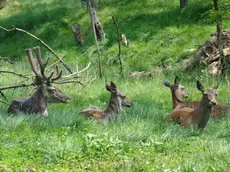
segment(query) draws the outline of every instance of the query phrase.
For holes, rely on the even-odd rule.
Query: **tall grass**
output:
[[[173,81],[175,75],[180,75],[183,84],[191,94],[190,100],[199,100],[202,96],[195,87],[195,80],[199,78],[206,87],[216,84],[216,77],[210,76],[200,71],[195,71],[191,74],[184,73],[178,64],[209,38],[209,34],[215,31],[215,25],[206,20],[205,15],[207,11],[212,8],[211,2],[199,0],[190,2],[188,7],[180,12],[178,0],[167,1],[135,0],[131,1],[125,0],[119,2],[112,0],[101,2],[98,14],[104,27],[107,39],[100,44],[103,58],[104,72],[108,80],[113,80],[133,103],[132,108],[124,108],[120,116],[107,125],[101,125],[96,122],[78,115],[80,111],[90,105],[95,105],[103,109],[106,108],[110,94],[106,91],[103,80],[97,80],[89,84],[84,88],[79,85],[71,85],[57,86],[72,98],[70,104],[49,104],[49,115],[45,117],[34,115],[21,115],[15,116],[7,114],[7,106],[0,103],[0,171],[24,171],[31,169],[38,171],[200,171],[230,171],[230,132],[229,128],[230,122],[229,117],[216,121],[209,120],[208,128],[201,133],[194,127],[182,128],[173,123],[165,123],[164,118],[172,109],[171,94],[168,88],[162,86],[162,80]],[[73,68],[76,60],[83,66],[91,61],[96,69],[97,57],[87,11],[79,1],[43,0],[39,1],[21,0],[9,0],[6,7],[0,13],[0,25],[9,28],[13,25],[25,29],[41,38],[51,46]],[[8,56],[16,62],[14,66],[2,62],[1,69],[10,69],[22,74],[31,72],[23,49],[39,45],[39,43],[27,36],[17,32],[9,33],[0,30],[0,56]],[[126,75],[129,71],[138,70],[149,70],[156,71],[151,78],[121,78],[118,74],[118,65],[115,61],[117,52],[116,32],[110,16],[116,16],[121,32],[125,34],[130,41],[130,47],[122,47],[122,56]],[[74,23],[79,23],[82,27],[85,38],[85,45],[77,47],[70,29]],[[28,95],[32,88],[7,91],[6,94],[9,100]],[[229,103],[229,96],[228,86],[223,83],[219,88],[218,101]],[[5,75],[0,78],[0,85],[7,85],[20,81],[16,77]],[[46,58],[52,56],[46,49],[42,47],[42,56]],[[168,71],[161,66],[162,62],[167,66],[172,66],[172,70]],[[226,22],[224,26],[229,27],[230,22]]]

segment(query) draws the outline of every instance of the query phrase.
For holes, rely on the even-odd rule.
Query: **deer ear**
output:
[[[106,83],[106,90],[110,92],[112,91],[111,86]]]
[[[196,85],[197,85],[197,89],[201,91],[203,93],[204,93],[204,89],[203,85],[200,83],[201,82],[197,80]]]
[[[111,87],[116,89],[116,85],[111,81],[110,87],[111,85]]]
[[[179,85],[180,81],[179,77],[177,75],[174,80],[174,84],[177,85]]]
[[[169,82],[165,81],[163,81],[163,83],[166,87],[170,87],[171,84]]]

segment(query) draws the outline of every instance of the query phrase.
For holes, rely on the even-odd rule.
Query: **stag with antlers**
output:
[[[60,90],[56,87],[52,86],[51,84],[58,80],[61,76],[63,71],[59,71],[58,66],[57,69],[57,73],[55,77],[53,77],[54,72],[50,73],[49,76],[46,76],[45,71],[45,69],[49,61],[49,58],[44,64],[41,57],[40,47],[36,47],[32,49],[35,52],[36,58],[39,64],[40,69],[40,73],[37,72],[35,59],[34,59],[31,48],[25,50],[26,53],[33,72],[35,75],[34,84],[38,87],[33,95],[29,97],[16,99],[11,102],[8,109],[8,112],[11,113],[17,114],[21,113],[25,113],[32,114],[30,113],[40,114],[44,116],[48,116],[48,109],[47,111],[48,103],[66,103],[70,101],[70,98],[66,95]]]

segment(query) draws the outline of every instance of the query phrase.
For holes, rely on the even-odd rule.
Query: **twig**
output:
[[[34,84],[35,83],[32,83],[28,84],[21,84],[8,86],[4,86],[0,87],[0,91],[8,89],[13,89],[23,87],[33,86]]]
[[[78,83],[83,86],[85,86],[83,87],[87,86],[79,81],[75,80],[68,80],[70,81],[65,81],[53,82],[53,83],[57,84],[61,84],[74,83]]]
[[[0,99],[0,103],[2,103],[8,105],[10,104]]]
[[[7,101],[8,101],[7,97],[5,95],[1,90],[0,92],[1,96]]]
[[[123,77],[123,67],[121,57],[121,47],[120,40],[121,36],[120,38],[120,33],[119,28],[114,16],[112,16],[113,21],[116,28],[117,34],[118,48],[119,48],[117,57],[119,61],[120,65],[120,73]]]
[[[18,74],[12,71],[8,71],[0,70],[0,73],[6,73],[15,75],[20,77],[30,79],[26,76],[21,74]]]
[[[72,72],[71,70],[64,62],[56,53],[53,49],[50,49],[52,48],[48,46],[44,41],[32,34],[22,29],[18,28],[14,26],[13,27],[12,29],[7,29],[1,26],[0,25],[0,29],[4,30],[8,32],[15,31],[15,30],[21,32],[22,32],[30,36],[38,41],[52,53],[63,65],[71,74]]]
[[[6,61],[11,64],[15,64],[13,62],[6,57],[0,57],[0,60],[2,60]]]

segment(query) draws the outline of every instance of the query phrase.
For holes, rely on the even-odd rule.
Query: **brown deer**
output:
[[[110,85],[106,84],[106,88],[111,94],[111,96],[108,107],[104,110],[102,110],[95,106],[90,106],[86,109],[80,112],[80,114],[85,115],[100,122],[100,123],[105,124],[111,121],[111,119],[115,116],[119,115],[121,111],[123,106],[130,107],[131,107],[131,102],[125,95],[125,94],[120,91],[112,81]]]
[[[211,115],[212,109],[217,103],[216,98],[217,94],[216,91],[219,85],[218,83],[213,89],[207,89],[205,90],[201,83],[198,80],[197,82],[197,89],[201,91],[202,95],[203,95],[201,100],[197,106],[193,109],[194,108],[187,108],[189,107],[174,109],[166,118],[166,120],[168,120],[172,118],[176,120],[177,122],[183,126],[187,126],[191,124],[197,124],[199,128],[204,129],[207,124],[209,119]]]
[[[174,83],[172,84],[168,83],[170,82],[164,81],[163,82],[163,83],[165,86],[170,88],[172,95],[173,109],[180,108],[182,108],[187,107],[192,108],[196,107],[199,103],[199,101],[185,102],[183,102],[183,99],[187,98],[189,95],[190,94],[186,92],[184,86],[180,84],[180,80],[178,76],[176,76],[174,80]]]
[[[35,79],[34,82],[36,86],[37,84],[37,88],[34,94],[30,97],[16,99],[11,102],[8,108],[8,112],[11,113],[17,114],[22,113],[26,113],[30,114],[33,113],[40,114],[44,116],[48,116],[48,109],[47,111],[48,103],[66,103],[70,101],[70,98],[57,88],[51,85],[51,83],[52,83],[60,78],[62,74],[62,71],[57,70],[57,74],[54,78],[53,76],[54,72],[53,72],[48,76],[45,75],[45,69],[49,61],[49,58],[44,64],[41,57],[40,48],[36,46],[33,50],[36,54],[36,58],[39,64],[41,74],[37,73],[36,66],[32,52],[32,50],[33,49],[26,49],[25,51],[27,54],[29,62],[35,75]]]
[[[186,107],[194,109],[194,108],[198,106],[199,102],[200,101],[184,102],[183,103],[183,98],[187,98],[189,95],[189,94],[185,92],[184,85],[183,87],[180,83],[179,77],[177,76],[176,75],[174,82],[174,84],[170,84],[169,82],[165,81],[163,81],[163,84],[168,87],[169,87],[172,93],[173,107],[173,109],[184,108]],[[217,119],[226,115],[230,110],[230,106],[226,104],[220,103],[216,104],[212,110],[211,117],[213,119]]]

